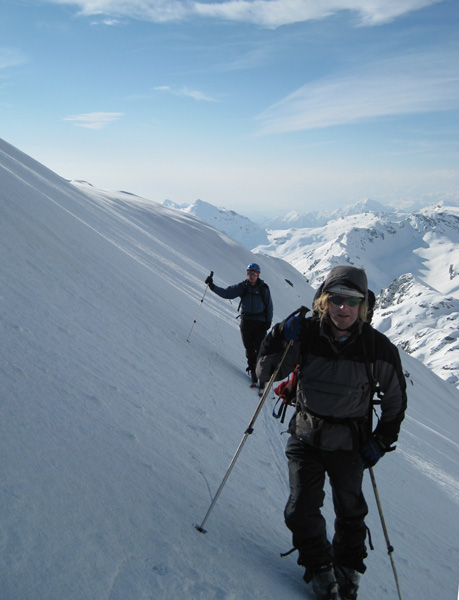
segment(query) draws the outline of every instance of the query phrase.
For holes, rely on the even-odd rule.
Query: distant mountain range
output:
[[[359,203],[343,207],[332,212],[300,213],[292,212],[265,223],[265,229],[236,213],[220,209],[201,201],[185,207],[175,207],[195,215],[254,251],[281,258],[296,267],[315,289],[320,285],[330,268],[338,264],[348,264],[366,268],[370,286],[378,296],[373,324],[409,353],[423,362],[441,377],[459,388],[459,207],[436,205],[411,213],[399,211],[368,199]]]
[[[395,209],[390,208],[370,199],[365,199],[357,203],[341,207],[332,211],[321,211],[302,213],[296,211],[292,211],[283,216],[279,216],[272,219],[268,219],[263,222],[266,229],[276,230],[277,229],[302,228],[320,227],[325,225],[329,221],[344,217],[371,211],[378,213],[396,212]]]
[[[370,212],[389,214],[398,212],[397,210],[370,199],[365,199],[357,203],[341,207],[332,211],[319,211],[302,213],[291,211],[284,215],[271,218],[263,218],[256,222],[231,210],[217,207],[207,202],[198,199],[193,204],[178,204],[170,200],[165,200],[162,204],[193,215],[223,231],[250,249],[267,241],[267,230],[280,230],[294,228],[310,228],[323,226],[332,220],[348,216]]]

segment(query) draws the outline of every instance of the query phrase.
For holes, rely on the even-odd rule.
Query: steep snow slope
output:
[[[272,400],[266,404],[202,535],[192,525],[201,521],[258,403],[244,372],[244,359],[235,315],[236,306],[208,292],[202,301],[205,275],[213,268],[217,280],[226,285],[242,278],[246,263],[255,258],[249,251],[197,219],[127,194],[112,194],[70,184],[0,140],[0,308],[2,400],[0,404],[1,505],[0,522],[0,598],[7,600],[171,600],[179,597],[200,600],[273,600],[279,598],[313,598],[292,555],[282,560],[278,554],[291,546],[281,513],[288,493],[282,428],[270,415]],[[405,353],[402,358],[409,375],[409,408],[397,450],[383,459],[375,471],[405,599],[455,598],[457,591],[457,510],[459,502],[457,424],[458,392]],[[368,600],[395,597],[395,589],[369,481],[365,481],[373,543],[360,595]],[[274,295],[277,321],[301,303],[310,303],[313,291],[290,265],[278,259],[256,255]],[[332,514],[329,495],[324,510],[331,524]],[[190,341],[185,341],[198,314]]]

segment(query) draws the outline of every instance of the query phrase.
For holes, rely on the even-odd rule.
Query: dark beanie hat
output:
[[[321,287],[321,292],[331,292],[347,294],[352,294],[366,299],[368,295],[368,283],[365,271],[362,269],[350,266],[338,266],[333,268],[332,268]]]

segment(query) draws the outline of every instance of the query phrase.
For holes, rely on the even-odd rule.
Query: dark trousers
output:
[[[262,342],[265,336],[267,323],[263,321],[250,320],[242,318],[240,328],[243,345],[244,345],[248,369],[254,373],[256,365],[259,350]]]
[[[304,443],[292,435],[287,444],[286,451],[289,467],[290,494],[284,513],[286,525],[293,532],[293,546],[299,550],[299,563],[307,568],[306,576],[319,566],[334,561],[342,566],[354,569],[362,573],[366,570],[363,561],[367,554],[365,545],[366,531],[364,519],[368,512],[368,508],[362,492],[363,466],[358,452],[341,450],[326,451]],[[330,479],[335,515],[335,533],[331,544],[327,538],[326,523],[321,511],[325,497],[324,486],[326,473]]]

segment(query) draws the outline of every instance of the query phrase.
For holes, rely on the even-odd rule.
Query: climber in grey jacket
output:
[[[274,326],[262,345],[257,366],[257,375],[261,381],[268,381],[278,362],[280,354],[288,341],[293,341],[277,378],[284,379],[299,365],[295,413],[289,425],[290,436],[286,450],[289,466],[290,494],[284,513],[286,524],[293,533],[293,544],[299,553],[298,563],[306,568],[304,579],[312,582],[317,598],[321,600],[337,599],[341,596],[350,600],[357,598],[359,578],[364,571],[366,527],[364,521],[368,508],[362,492],[363,468],[376,464],[397,439],[406,408],[406,386],[398,350],[383,334],[375,330],[367,321],[368,284],[365,271],[353,267],[341,266],[333,268],[315,295],[312,317],[293,316]],[[334,537],[331,544],[327,539],[326,524],[320,510],[325,496],[323,488],[326,473],[330,480],[336,517]],[[369,430],[372,399],[377,383],[381,401],[381,416],[374,431]]]

